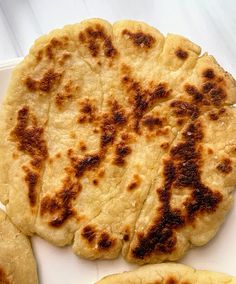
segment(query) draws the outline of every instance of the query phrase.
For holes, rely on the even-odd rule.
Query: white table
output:
[[[135,19],[144,21],[158,28],[161,32],[165,33],[169,32],[181,34],[189,38],[202,47],[203,51],[207,51],[211,54],[231,73],[236,76],[236,0],[0,0],[0,62],[11,58],[25,55],[35,39],[42,34],[66,24],[78,22],[86,18],[97,17],[101,17],[113,22],[119,19]]]
[[[230,0],[102,0],[0,0],[0,62],[25,55],[35,39],[42,34],[66,24],[78,22],[86,18],[99,17],[106,19],[112,22],[121,19],[134,19],[144,21],[154,26],[164,33],[170,32],[184,35],[202,47],[203,52],[206,51],[215,56],[222,66],[236,77],[236,0]],[[103,261],[91,262],[80,259],[71,253],[71,248],[57,248],[35,236],[33,243],[37,259],[40,278],[42,284],[70,284],[74,283],[87,284],[86,277],[99,278],[107,273],[123,271],[123,266],[127,264],[122,260]],[[235,258],[236,252],[234,232],[231,228],[235,228],[236,205],[234,205],[222,229],[210,243],[202,249],[192,249],[181,262],[200,268],[215,270],[235,274]],[[0,90],[4,88],[5,79],[1,81]],[[9,78],[9,70],[5,70],[5,77]]]

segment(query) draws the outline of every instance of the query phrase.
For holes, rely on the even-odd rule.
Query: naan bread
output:
[[[197,284],[232,284],[236,283],[236,277],[229,276],[225,274],[221,273],[213,272],[202,270],[196,270],[188,266],[180,264],[170,263],[163,263],[165,264],[147,265],[142,267],[134,271],[111,275],[104,278],[97,282],[97,284],[133,284]]]
[[[108,259],[117,257],[121,251],[126,260],[140,264],[179,259],[192,246],[201,246],[208,242],[216,233],[232,203],[232,191],[236,181],[236,111],[232,106],[236,100],[236,84],[232,77],[219,66],[212,56],[204,54],[200,57],[201,48],[181,36],[169,34],[166,38],[157,30],[143,23],[130,21],[121,21],[112,26],[103,20],[93,19],[54,31],[36,41],[29,54],[14,70],[2,110],[0,125],[0,160],[0,198],[6,206],[8,214],[16,225],[27,235],[37,234],[58,246],[71,245],[76,254],[89,259]]]
[[[0,209],[0,284],[37,284],[38,282],[37,272],[35,260],[32,252],[31,245],[27,237],[22,234],[10,221],[4,212]]]

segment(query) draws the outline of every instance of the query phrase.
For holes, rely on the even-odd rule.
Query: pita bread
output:
[[[169,34],[166,38],[157,30],[141,22],[125,21],[118,22],[111,26],[107,21],[92,19],[54,31],[36,41],[29,54],[14,70],[2,110],[0,126],[1,133],[0,142],[1,161],[0,181],[1,185],[0,198],[6,206],[8,214],[16,225],[27,235],[37,234],[58,246],[71,245],[76,254],[89,259],[108,259],[117,257],[121,251],[126,260],[140,264],[178,259],[192,246],[201,246],[208,242],[216,233],[232,203],[231,191],[236,182],[235,166],[236,160],[236,111],[231,107],[236,100],[236,84],[232,77],[219,66],[212,56],[205,54],[200,56],[201,48],[181,36]]]
[[[37,284],[38,282],[37,272],[35,260],[32,252],[31,245],[27,237],[24,236],[10,221],[4,212],[0,209],[0,284]]]
[[[170,263],[162,263],[164,264],[148,265],[144,266],[134,271],[111,275],[104,278],[97,282],[97,284],[123,284],[121,283],[128,284],[188,284],[210,284],[212,283],[217,284],[221,284],[225,283],[230,284],[236,283],[236,277],[229,276],[223,273],[211,272],[204,270],[196,270],[188,266],[180,264]]]

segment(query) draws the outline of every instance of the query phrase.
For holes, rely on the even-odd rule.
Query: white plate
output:
[[[58,248],[53,246],[47,242],[37,237],[33,237],[32,240],[34,252],[37,259],[40,280],[40,284],[92,284],[102,277],[109,274],[121,272],[135,268],[137,266],[126,263],[121,257],[118,259],[110,261],[88,261],[75,256],[72,252],[70,247],[64,248]],[[181,260],[182,263],[187,264],[199,269],[205,269],[223,272],[236,276],[236,206],[234,206],[227,217],[224,224],[213,240],[208,245],[190,250],[187,254],[186,257]],[[7,87],[12,69],[18,63],[20,59],[16,59],[0,64],[0,100],[2,100]]]

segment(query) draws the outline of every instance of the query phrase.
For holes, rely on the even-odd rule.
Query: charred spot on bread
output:
[[[202,93],[198,91],[198,90],[195,86],[187,84],[184,87],[185,91],[190,95],[192,96],[194,102],[198,103],[202,102],[202,101],[204,97]]]
[[[35,168],[41,168],[43,161],[47,159],[48,155],[48,151],[46,142],[44,139],[44,131],[43,127],[39,127],[35,118],[31,121],[31,117],[30,111],[28,106],[23,106],[18,112],[17,118],[17,122],[15,128],[11,132],[11,136],[17,144],[19,150],[25,153],[31,157],[31,165]]]
[[[188,52],[182,49],[183,48],[178,48],[175,52],[175,54],[178,58],[182,60],[186,60],[188,57]]]
[[[114,164],[118,166],[123,166],[125,164],[125,160],[126,156],[128,156],[132,151],[130,147],[121,142],[122,143],[120,143],[116,146],[115,155]]]
[[[28,198],[31,206],[34,207],[36,205],[37,199],[37,194],[36,187],[38,182],[39,176],[39,174],[37,172],[33,171],[26,167],[24,167],[24,171],[26,172],[25,178],[24,178],[28,188]]]
[[[162,127],[163,125],[163,119],[162,119],[159,117],[148,115],[144,117],[142,121],[142,124],[150,130],[150,131],[153,130],[157,127]]]
[[[80,32],[78,37],[81,44],[85,44],[87,47],[92,57],[97,57],[100,53],[102,49],[105,56],[105,57],[110,58],[114,58],[118,53],[112,42],[111,36],[107,35],[103,26],[99,24],[97,24],[94,26],[88,27],[83,31]]]
[[[29,76],[26,78],[25,83],[27,87],[30,91],[37,91],[50,92],[55,83],[60,81],[61,77],[61,74],[57,72],[53,72],[55,71],[52,69],[50,69],[44,73],[41,79],[38,80],[34,79]]]
[[[187,84],[184,86],[184,90],[192,97],[192,101],[200,106],[201,105],[213,105],[217,107],[218,107],[223,104],[223,103],[226,98],[226,94],[223,88],[219,85],[214,85],[210,83],[205,83],[203,86],[203,92],[200,92],[195,86]]]
[[[96,237],[96,231],[95,227],[91,226],[92,225],[88,225],[84,227],[81,234],[83,238],[87,240],[90,243],[94,241]]]
[[[80,111],[81,115],[79,116],[78,121],[80,123],[91,123],[96,121],[97,119],[96,112],[96,108],[89,100],[85,100],[85,101],[81,103],[81,106]]]
[[[203,83],[202,88],[202,92],[205,93],[209,93],[209,91],[213,89],[215,86],[215,84],[211,82],[207,81],[208,82]]]
[[[70,178],[66,178],[63,182],[62,188],[57,192],[52,195],[47,195],[42,198],[40,209],[40,215],[43,216],[49,213],[51,220],[49,221],[49,225],[55,228],[59,228],[67,221],[76,215],[76,211],[73,207],[73,201],[75,201],[82,188],[81,184],[78,182],[71,182]]]
[[[102,232],[98,240],[98,249],[101,250],[108,250],[114,246],[115,244],[115,239],[111,238],[109,234],[106,232]]]
[[[167,281],[166,279],[166,284],[177,284],[180,282],[173,276],[169,277],[168,277]]]
[[[147,33],[142,32],[142,31],[134,33],[126,29],[125,28],[122,32],[122,35],[125,35],[133,42],[134,46],[138,47],[147,48],[151,48],[154,44],[156,42],[155,38],[151,35]]]
[[[139,175],[137,174],[136,173],[133,177],[133,179],[130,184],[129,184],[127,189],[129,190],[127,191],[132,191],[140,186],[141,182],[141,179]]]
[[[79,160],[78,161],[75,165],[75,172],[76,177],[81,177],[86,171],[91,170],[97,168],[101,161],[101,157],[97,154],[93,154],[95,155],[86,155],[83,159]]]
[[[178,100],[174,100],[176,101],[171,102],[170,107],[173,108],[173,113],[178,117],[191,117],[192,119],[196,119],[199,115],[200,112],[198,107],[194,104],[189,103],[184,101]]]
[[[204,78],[210,79],[214,79],[215,78],[215,74],[213,69],[209,68],[205,69],[207,70],[204,70],[202,74]]]
[[[230,174],[228,173],[232,172],[233,168],[232,167],[232,162],[229,158],[225,158],[216,166],[218,167],[216,167],[218,171],[224,174]]]
[[[131,77],[129,67],[123,64],[122,68],[122,72],[127,74],[123,76],[121,82],[129,96],[129,101],[132,107],[133,111],[132,113],[134,129],[136,133],[140,134],[140,121],[148,110],[159,101],[160,101],[169,97],[171,93],[171,91],[168,87],[166,83],[162,82],[150,87],[149,89],[145,89],[142,87],[140,82],[136,81]]]
[[[190,123],[186,129],[182,134],[182,142],[171,148],[169,158],[164,161],[163,178],[163,187],[157,189],[157,194],[162,205],[158,210],[157,218],[146,233],[139,233],[138,240],[138,245],[132,249],[133,258],[144,259],[154,254],[169,253],[174,252],[177,241],[176,236],[176,230],[193,222],[197,215],[207,213],[211,214],[215,211],[222,200],[222,196],[220,192],[211,190],[211,189],[203,184],[201,180],[201,172],[200,168],[201,162],[201,154],[198,145],[203,139],[203,134],[202,125],[198,122],[194,123]],[[191,189],[191,196],[184,202],[184,206],[182,210],[171,208],[170,203],[173,186],[179,188],[184,188],[186,187]]]

